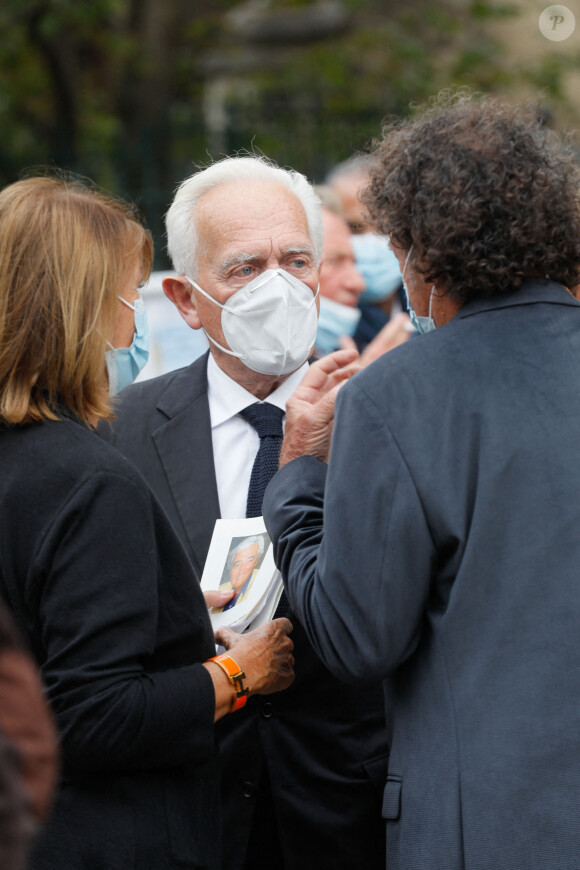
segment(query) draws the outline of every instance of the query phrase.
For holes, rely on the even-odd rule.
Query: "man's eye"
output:
[[[246,265],[239,268],[234,272],[234,277],[239,277],[243,278],[248,277],[252,274],[254,267],[250,265]]]
[[[308,263],[304,258],[298,258],[291,261],[291,265],[296,268],[300,268],[299,269],[307,267]]]

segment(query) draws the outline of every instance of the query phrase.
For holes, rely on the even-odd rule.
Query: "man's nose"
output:
[[[365,282],[363,277],[354,264],[348,269],[347,285],[351,292],[355,292],[359,295],[365,290]]]
[[[264,263],[262,271],[273,269],[280,269],[283,267],[281,262],[276,254],[273,251],[268,258]]]

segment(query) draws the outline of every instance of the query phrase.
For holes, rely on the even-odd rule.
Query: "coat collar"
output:
[[[171,419],[180,414],[200,398],[207,395],[207,368],[209,351],[207,351],[189,366],[178,371],[170,380],[166,388],[159,398],[157,404],[157,409],[167,417]]]
[[[464,304],[455,316],[459,318],[464,318],[484,312],[516,306],[547,302],[578,307],[580,303],[563,285],[543,278],[527,279],[517,291],[508,295],[470,301]]]

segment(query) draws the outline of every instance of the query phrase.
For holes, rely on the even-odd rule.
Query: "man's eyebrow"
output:
[[[298,246],[290,246],[286,248],[282,249],[281,253],[285,256],[292,255],[305,255],[314,258],[315,255],[314,248],[306,245],[302,245]]]
[[[262,255],[256,253],[252,254],[244,252],[239,252],[223,261],[220,265],[220,273],[225,274],[234,266],[244,265],[249,263],[254,264],[259,262],[263,259]]]
[[[226,275],[232,267],[248,264],[258,264],[265,259],[262,253],[239,252],[224,260],[220,265],[220,275]],[[315,259],[315,252],[313,247],[306,245],[292,245],[281,250],[281,255],[284,257],[296,255],[306,256],[312,259]]]

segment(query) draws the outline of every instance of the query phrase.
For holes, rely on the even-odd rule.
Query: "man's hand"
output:
[[[324,357],[311,365],[303,380],[287,402],[286,413],[285,433],[280,456],[280,467],[300,455],[312,455],[325,462],[328,460],[334,415],[334,405],[338,391],[343,384],[347,380],[360,369],[357,359],[358,355],[356,350],[347,349],[337,351]]]
[[[265,624],[259,628],[244,634],[240,634],[227,627],[223,627],[215,632],[216,642],[231,652],[233,657],[245,674],[245,682],[251,694],[270,694],[288,688],[294,680],[294,671],[293,643],[288,636],[292,629],[292,623],[287,618],[279,618]]]
[[[404,312],[399,312],[383,327],[361,353],[358,361],[361,367],[365,367],[385,353],[406,342],[416,331],[412,324],[408,315]],[[340,345],[342,349],[356,349],[356,344],[350,336],[341,336]]]

